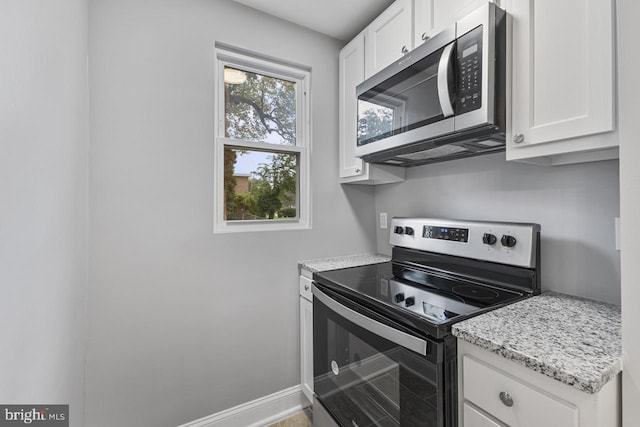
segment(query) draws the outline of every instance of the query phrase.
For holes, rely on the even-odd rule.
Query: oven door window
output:
[[[341,426],[430,426],[437,427],[444,426],[443,415],[444,410],[442,365],[435,364],[426,357],[407,349],[377,335],[338,315],[323,304],[314,299],[314,390],[319,401]]]

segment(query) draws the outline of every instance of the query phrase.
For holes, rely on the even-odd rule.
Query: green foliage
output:
[[[252,181],[251,192],[256,194],[257,200],[257,214],[266,218],[276,218],[275,214],[287,203],[295,203],[297,181],[296,176],[297,166],[296,156],[288,153],[277,153],[270,156],[270,164],[261,164],[253,175],[255,179]]]
[[[224,152],[224,183],[225,205],[226,203],[225,209],[227,213],[227,218],[229,218],[229,213],[235,212],[236,208],[234,202],[234,198],[236,183],[235,177],[233,176],[234,168],[237,158],[235,151],[231,148],[225,147]]]
[[[255,196],[250,193],[244,194],[235,194],[233,198],[233,209],[229,209],[229,205],[227,205],[227,219],[234,220],[250,220],[261,219],[254,214],[256,207],[256,203]]]
[[[247,81],[241,84],[225,84],[225,118],[226,136],[231,138],[291,145],[296,145],[296,112],[295,83],[247,72]],[[297,155],[289,153],[281,153],[275,152],[268,157],[268,162],[260,164],[250,179],[249,194],[235,194],[236,181],[233,174],[238,154],[243,155],[242,149],[225,148],[225,208],[227,220],[273,219],[285,217],[296,217],[296,206],[297,178]]]
[[[292,207],[285,207],[287,208],[283,208],[278,212],[278,216],[281,218],[294,218],[298,215],[297,214],[296,208]]]
[[[295,145],[296,141],[295,129],[296,109],[295,83],[254,73],[246,72],[247,80],[241,84],[225,84],[225,106],[227,122],[226,137],[256,141],[265,141],[271,138],[277,138],[277,143],[289,145]]]
[[[378,139],[387,134],[393,130],[393,109],[377,106],[376,107],[367,109],[363,111],[362,116],[358,121],[358,125],[357,129],[359,141],[365,141],[371,139]]]

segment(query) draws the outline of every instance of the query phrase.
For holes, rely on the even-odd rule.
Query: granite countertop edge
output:
[[[312,273],[359,266],[364,265],[381,263],[390,261],[391,257],[386,255],[370,253],[362,253],[364,254],[359,254],[340,256],[299,261],[298,264],[299,269],[304,269]]]
[[[500,329],[503,323],[509,328],[509,320],[504,320],[507,316],[511,317],[519,304],[526,311],[526,307],[540,301],[535,299],[542,297],[556,301],[561,304],[570,304],[586,300],[596,310],[604,310],[610,317],[603,319],[595,317],[595,322],[604,322],[603,329],[619,329],[619,307],[554,292],[549,292],[453,325],[452,330],[453,335],[513,362],[590,394],[597,393],[622,370],[621,346],[619,333],[609,337],[613,341],[613,345],[606,344],[590,343],[585,348],[580,348],[580,344],[563,352],[564,358],[553,356],[544,361],[544,356],[535,355],[535,350],[530,351],[515,339],[511,339],[508,332]],[[537,343],[536,348],[557,345],[557,338],[567,331],[550,331],[549,332],[549,342]],[[567,324],[566,329],[578,335],[582,333],[576,325]],[[520,336],[523,341],[527,340],[527,330]],[[541,334],[537,334],[532,341],[538,341]],[[580,339],[576,342],[588,341]],[[575,354],[579,355],[573,360]]]
[[[610,366],[600,373],[601,377],[597,379],[587,379],[579,377],[573,373],[566,372],[554,365],[550,364],[524,353],[518,352],[502,345],[497,345],[492,341],[488,339],[478,337],[471,333],[459,330],[455,330],[454,335],[458,338],[471,343],[525,367],[590,394],[594,394],[598,392],[622,370],[622,365],[620,360],[613,361]]]

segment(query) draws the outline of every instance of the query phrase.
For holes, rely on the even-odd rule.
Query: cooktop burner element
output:
[[[412,218],[393,218],[390,241],[394,245],[391,262],[336,270],[314,274],[314,280],[323,286],[377,312],[383,312],[387,316],[405,325],[437,338],[448,335],[453,323],[540,292],[538,268],[539,225],[533,224],[475,222]]]
[[[435,289],[431,289],[414,286],[391,279],[390,284],[391,292],[393,295],[393,302],[402,309],[409,311],[418,315],[423,315],[437,323],[441,323],[461,314],[466,314],[478,309],[478,307],[466,303],[462,298],[450,293]]]
[[[469,285],[457,285],[452,288],[452,292],[463,297],[466,297],[478,300],[479,299],[481,300],[494,299],[498,297],[499,293],[492,289],[484,287],[473,286]]]

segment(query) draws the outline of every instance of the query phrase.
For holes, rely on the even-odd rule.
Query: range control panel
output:
[[[537,247],[539,241],[540,225],[531,223],[490,222],[435,219],[430,218],[392,218],[390,241],[391,245],[426,251],[433,252],[531,268],[535,268]]]

